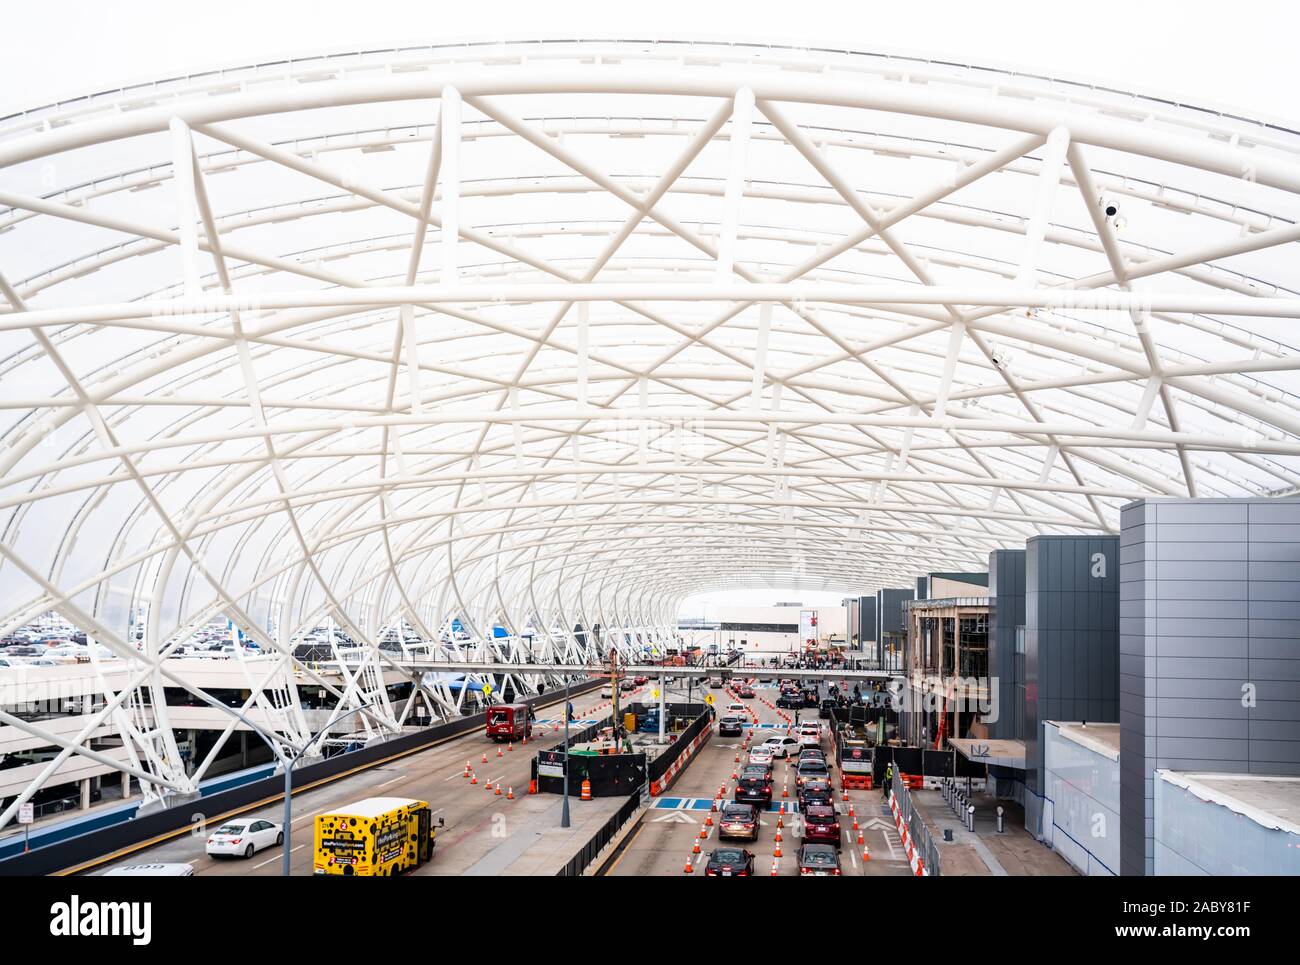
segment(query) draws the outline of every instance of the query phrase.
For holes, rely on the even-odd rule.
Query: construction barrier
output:
[[[713,732],[712,717],[705,709],[696,719],[671,748],[660,754],[650,765],[650,795],[656,796],[665,792],[671,785],[677,776],[689,763],[699,748],[711,738]]]

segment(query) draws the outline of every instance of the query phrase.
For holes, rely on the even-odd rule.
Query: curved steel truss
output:
[[[1295,491],[1300,443],[1295,348],[1300,137],[1282,127],[1075,83],[876,55],[737,45],[584,41],[406,49],[259,65],[100,94],[0,120],[1,627],[6,634],[53,610],[125,660],[93,664],[103,698],[78,731],[59,734],[6,710],[0,720],[61,750],[24,797],[74,753],[98,760],[91,738],[108,727],[126,750],[110,763],[143,779],[146,795],[190,792],[205,773],[179,757],[166,690],[213,698],[171,653],[212,621],[228,621],[262,649],[255,659],[237,648],[246,716],[291,748],[322,726],[303,711],[299,688],[319,688],[335,719],[353,710],[367,735],[408,727],[413,703],[388,700],[395,654],[587,662],[597,639],[633,650],[673,633],[679,601],[703,589],[781,584],[868,592],[928,569],[983,568],[989,551],[1043,532],[1114,531],[1122,503],[1145,495],[1231,496]],[[468,687],[415,679],[435,717],[462,710]],[[328,673],[297,649],[310,637],[329,649]]]

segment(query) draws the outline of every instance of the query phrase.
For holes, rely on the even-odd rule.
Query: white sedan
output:
[[[800,744],[795,738],[788,736],[775,736],[767,739],[761,746],[771,747],[775,757],[787,758],[798,753],[800,749]]]
[[[747,719],[749,714],[748,709],[744,704],[736,702],[728,705],[726,709],[727,714],[741,717],[743,719]]]
[[[250,858],[258,851],[268,847],[281,845],[283,841],[283,832],[280,825],[261,819],[246,818],[227,821],[209,836],[206,845],[206,853],[211,856],[239,856]]]
[[[770,765],[774,759],[775,753],[774,748],[767,744],[762,744],[752,748],[749,753],[749,762],[753,764]]]

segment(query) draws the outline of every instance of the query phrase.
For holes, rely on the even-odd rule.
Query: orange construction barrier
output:
[[[580,799],[583,801],[590,801],[592,798],[590,781],[587,779],[583,779],[581,786],[581,794]]]

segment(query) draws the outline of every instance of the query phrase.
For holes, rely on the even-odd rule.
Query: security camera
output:
[[[1104,195],[1099,198],[1099,206],[1105,218],[1113,224],[1118,221],[1120,213],[1120,208],[1119,201],[1115,198]]]

